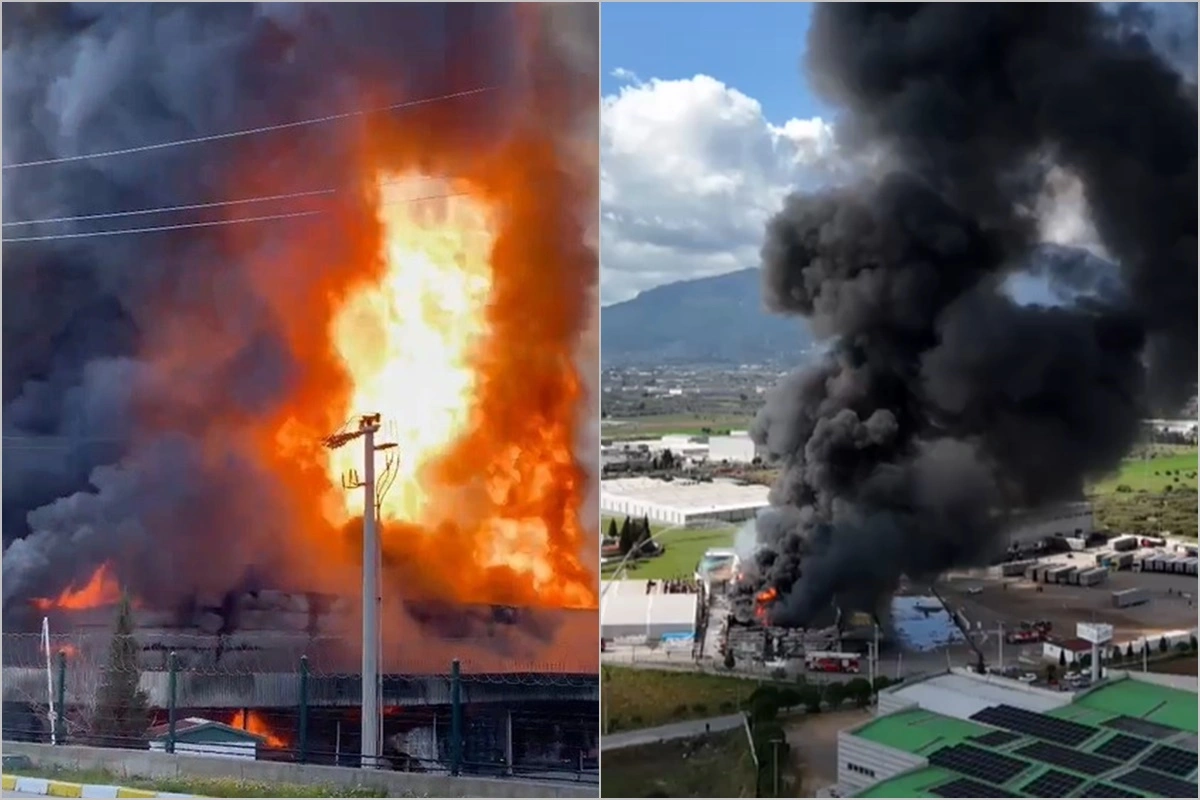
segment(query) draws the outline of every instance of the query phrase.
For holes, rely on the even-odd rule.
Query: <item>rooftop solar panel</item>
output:
[[[999,754],[966,744],[959,744],[936,751],[927,758],[930,764],[991,784],[1000,785],[1015,777],[1028,768],[1030,764],[1022,760]]]
[[[1021,738],[1019,735],[1008,731],[997,730],[978,736],[972,738],[971,741],[984,745],[992,747],[999,747]]]
[[[1197,769],[1197,754],[1171,746],[1161,745],[1153,750],[1139,762],[1138,766],[1152,768],[1179,777],[1185,777]]]
[[[1067,747],[1039,741],[1020,748],[1016,751],[1017,755],[1087,775],[1098,775],[1121,766],[1118,761]]]
[[[1152,739],[1165,739],[1180,732],[1173,728],[1137,718],[1126,716],[1120,716],[1105,721],[1101,724],[1106,727]]]
[[[949,798],[979,798],[988,797],[1001,798],[1010,796],[1006,790],[974,780],[963,778],[958,778],[931,788],[930,793],[938,797]]]
[[[1034,797],[1045,797],[1062,798],[1083,783],[1085,779],[1055,770],[1050,770],[1026,784],[1021,790],[1025,794]]]
[[[1146,769],[1139,768],[1112,779],[1115,783],[1126,785],[1145,792],[1153,796],[1179,798],[1197,798],[1197,784],[1165,775]]]
[[[1096,729],[1089,726],[1067,720],[1060,719],[1007,705],[999,705],[986,708],[973,715],[971,719],[982,723],[1033,736],[1048,741],[1068,746],[1077,746],[1096,734]]]
[[[1118,734],[1114,737],[1093,750],[1094,753],[1122,761],[1130,761],[1153,743],[1146,740],[1126,734]]]

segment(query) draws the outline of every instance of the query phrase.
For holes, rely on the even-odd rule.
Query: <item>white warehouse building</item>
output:
[[[600,504],[602,513],[614,516],[646,517],[655,522],[681,526],[702,524],[709,521],[735,523],[753,518],[759,510],[768,506],[769,487],[730,480],[699,481],[680,479],[670,481],[645,477],[629,477],[601,481]]]
[[[748,432],[736,431],[726,435],[720,435],[710,436],[708,442],[708,457],[710,461],[740,463],[751,463],[757,458],[765,458],[765,449],[757,445],[750,436]]]

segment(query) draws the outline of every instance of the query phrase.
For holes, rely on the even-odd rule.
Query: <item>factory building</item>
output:
[[[954,669],[881,690],[875,718],[838,733],[837,781],[833,796],[896,798],[975,797],[1196,797],[1196,770],[1197,697],[1194,677],[1110,671],[1110,677],[1079,693],[1030,685],[1006,678]]]
[[[667,480],[643,477],[601,480],[600,505],[602,513],[615,516],[647,517],[653,522],[669,525],[684,526],[702,525],[709,522],[738,523],[754,517],[758,511],[768,505],[768,487],[723,479],[700,481],[683,479]]]
[[[727,435],[717,435],[709,437],[708,446],[708,459],[713,462],[752,463],[756,458],[766,460],[766,450],[754,442],[746,431],[734,431]]]
[[[693,639],[698,620],[700,597],[697,593],[668,593],[661,591],[661,585],[644,580],[604,581],[600,605],[601,638],[607,640],[637,638],[652,642],[667,640],[689,642]]]

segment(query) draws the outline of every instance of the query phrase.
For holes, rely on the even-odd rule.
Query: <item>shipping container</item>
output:
[[[1024,575],[1028,575],[1030,569],[1036,565],[1036,562],[1025,560],[1021,561],[1008,562],[1002,565],[1001,571],[1003,576],[1008,577],[1012,577]]]
[[[1138,547],[1139,541],[1137,537],[1128,535],[1123,535],[1110,540],[1109,545],[1114,550],[1120,552],[1130,551]]]
[[[1097,566],[1101,566],[1105,564],[1107,559],[1111,558],[1113,552],[1109,551],[1101,551],[1095,555],[1095,562]]]
[[[1079,577],[1080,586],[1093,586],[1103,582],[1108,578],[1108,570],[1101,568],[1094,568],[1094,569],[1083,571]]]
[[[1129,569],[1132,565],[1134,556],[1132,552],[1122,552],[1115,557],[1115,564],[1118,569]]]
[[[1068,547],[1073,551],[1083,551],[1086,547],[1086,540],[1082,538],[1066,537],[1065,541]]]
[[[1125,608],[1146,603],[1150,599],[1148,594],[1143,588],[1133,588],[1125,590],[1112,592],[1112,603],[1114,608]]]

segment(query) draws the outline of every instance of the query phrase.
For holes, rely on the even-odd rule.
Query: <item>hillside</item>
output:
[[[630,300],[603,308],[601,329],[602,361],[605,368],[664,364],[729,365],[748,363],[795,363],[799,354],[811,346],[812,341],[802,321],[769,314],[763,308],[760,293],[759,271],[753,268],[718,276],[677,282],[649,289]]]

